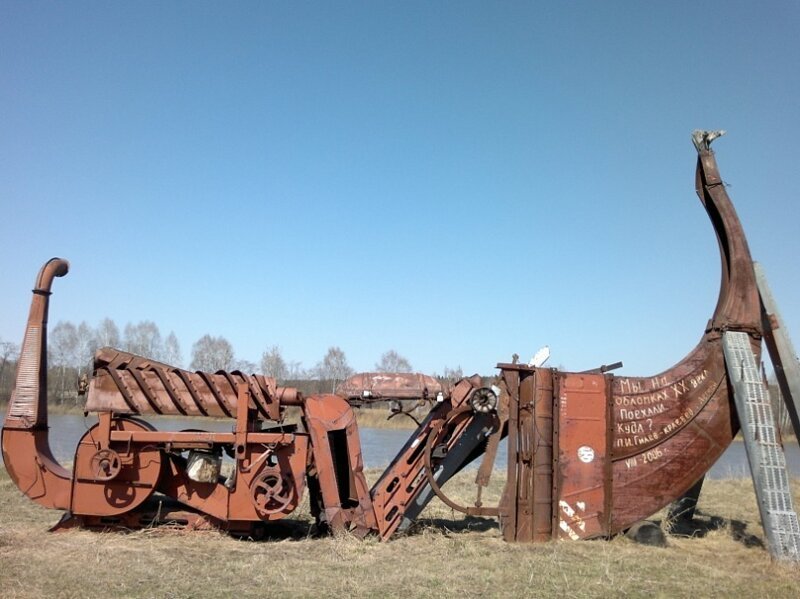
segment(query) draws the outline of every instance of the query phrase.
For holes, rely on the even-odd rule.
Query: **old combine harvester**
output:
[[[611,535],[624,530],[687,494],[726,449],[738,431],[731,372],[724,355],[724,335],[735,332],[758,361],[764,332],[757,285],[745,235],[723,185],[709,142],[715,134],[695,134],[697,153],[696,188],[719,241],[722,277],[718,303],[698,344],[681,362],[661,373],[644,377],[617,377],[602,370],[576,373],[503,362],[495,385],[484,387],[478,377],[462,379],[450,388],[422,375],[392,377],[360,376],[341,388],[340,395],[304,395],[267,377],[236,372],[190,372],[107,347],[97,351],[85,409],[99,419],[77,444],[72,469],[63,468],[49,449],[46,395],[46,334],[48,305],[53,279],[67,274],[68,262],[54,258],[43,267],[36,282],[13,395],[3,427],[2,449],[7,471],[23,493],[41,505],[66,512],[60,526],[137,528],[159,521],[176,521],[191,526],[214,526],[236,533],[253,534],[257,528],[291,515],[307,491],[312,512],[321,527],[387,539],[413,521],[434,496],[464,514],[499,517],[503,537],[509,541],[543,541],[556,538],[579,539]],[[371,490],[364,477],[358,426],[348,398],[433,399],[433,407]],[[161,431],[142,417],[155,414],[230,418],[231,432]],[[478,497],[473,506],[456,505],[441,489],[449,478],[480,455],[484,457],[476,476]],[[487,486],[500,440],[507,435],[509,454],[505,490],[498,506],[483,506],[480,491]],[[284,424],[284,410],[291,405],[302,411],[301,425]],[[224,453],[234,461],[231,474],[223,476],[219,467]]]

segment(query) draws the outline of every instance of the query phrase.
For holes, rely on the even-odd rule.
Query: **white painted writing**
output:
[[[619,412],[619,418],[622,420],[637,420],[645,418],[650,418],[666,411],[666,407],[661,403],[653,406],[641,409],[628,409],[622,408]]]

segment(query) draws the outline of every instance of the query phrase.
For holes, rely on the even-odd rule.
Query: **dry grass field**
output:
[[[14,597],[429,597],[640,597],[800,597],[800,568],[771,562],[765,549],[750,480],[709,481],[701,497],[695,537],[669,537],[666,549],[639,545],[622,536],[609,541],[555,542],[538,545],[512,545],[503,542],[493,520],[463,518],[435,500],[412,532],[386,543],[349,537],[313,538],[307,509],[298,510],[298,521],[275,531],[274,538],[263,541],[238,540],[217,532],[195,532],[158,528],[126,533],[69,532],[48,533],[61,514],[38,507],[16,489],[4,469],[0,469],[0,596],[6,599]],[[463,473],[446,487],[452,496],[469,502],[474,474]],[[372,481],[380,474],[376,469],[367,473]],[[501,484],[496,481],[492,495],[498,495]]]

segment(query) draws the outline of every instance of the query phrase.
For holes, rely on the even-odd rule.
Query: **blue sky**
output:
[[[226,336],[240,358],[257,362],[264,348],[279,344],[286,359],[313,366],[331,345],[340,345],[356,370],[370,370],[382,352],[393,347],[424,373],[457,366],[486,374],[516,351],[524,358],[549,343],[554,363],[578,371],[622,359],[625,374],[653,375],[680,359],[697,341],[714,307],[720,277],[716,240],[694,191],[695,152],[689,138],[692,128],[726,128],[730,134],[715,143],[719,164],[746,231],[754,258],[763,263],[791,333],[800,331],[800,284],[797,277],[800,132],[800,4],[793,2],[609,2],[127,3],[43,3],[1,1],[0,9],[0,339],[21,341],[33,280],[40,265],[55,254],[71,260],[72,272],[54,287],[50,321],[156,321],[164,334],[174,329],[188,358],[190,345],[204,333]]]

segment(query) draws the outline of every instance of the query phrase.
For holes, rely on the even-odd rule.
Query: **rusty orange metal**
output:
[[[314,477],[321,493],[320,501],[313,504],[313,512],[320,524],[335,530],[347,530],[358,536],[363,536],[376,529],[375,517],[366,479],[363,473],[363,462],[356,419],[349,404],[338,396],[323,395],[309,397],[304,404],[304,420],[309,431],[315,459],[310,477]]]
[[[722,278],[717,306],[699,343],[689,355],[670,369],[649,377],[616,377],[610,374],[558,373],[553,390],[549,392],[550,371],[510,364],[500,364],[511,399],[508,484],[501,512],[506,540],[542,540],[559,537],[580,538],[609,535],[622,531],[683,496],[700,480],[731,442],[738,429],[721,346],[721,333],[730,329],[749,333],[755,355],[760,356],[761,336],[760,309],[752,262],[742,226],[727,194],[709,143],[715,134],[699,132],[693,137],[697,148],[696,191],[712,222],[720,248]],[[533,415],[528,412],[533,387]],[[549,424],[552,415],[556,417],[551,430]],[[550,517],[550,527],[541,526]]]
[[[363,402],[368,403],[373,401],[394,400],[434,400],[439,396],[449,392],[448,386],[439,381],[434,377],[418,373],[381,373],[371,372],[356,374],[350,377],[337,387],[336,394],[350,401]]]
[[[558,393],[554,395],[556,400],[554,410],[557,420],[554,433],[558,467],[554,482],[553,529],[560,538],[576,540],[608,535],[610,531],[611,473],[611,437],[610,389],[611,377],[594,374],[575,374],[561,373],[558,378]]]

